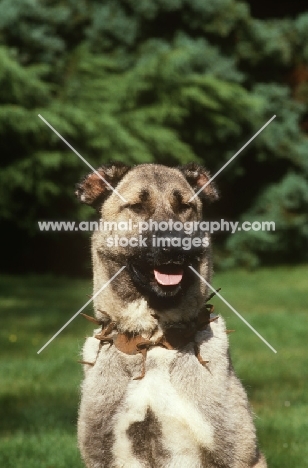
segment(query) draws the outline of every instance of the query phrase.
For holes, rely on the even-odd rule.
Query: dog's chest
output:
[[[133,380],[129,381],[121,403],[121,407],[114,419],[114,432],[115,438],[114,453],[117,459],[120,455],[119,467],[123,461],[131,460],[131,466],[139,466],[133,464],[139,459],[142,451],[146,451],[145,458],[149,458],[149,452],[154,457],[163,457],[179,460],[179,467],[186,466],[194,460],[193,466],[197,466],[196,462],[199,458],[201,449],[211,447],[213,442],[213,429],[200,413],[192,401],[177,386],[176,379],[172,378],[172,367],[174,363],[176,352],[157,348],[150,351],[147,358],[146,374],[142,380]]]
[[[214,333],[216,339],[208,339],[210,332],[199,334],[197,338],[203,342],[200,348],[201,356],[205,359],[211,359],[208,368],[202,366],[195,355],[193,342],[180,351],[154,347],[147,352],[145,374],[141,380],[134,380],[142,372],[142,356],[122,353],[113,345],[106,344],[99,348],[99,341],[95,338],[88,338],[84,347],[83,357],[85,361],[96,361],[93,367],[87,365],[83,387],[83,396],[80,409],[80,420],[86,420],[87,433],[84,438],[97,438],[97,447],[105,447],[107,459],[113,460],[113,464],[109,463],[108,468],[146,468],[155,466],[155,468],[200,468],[204,466],[215,466],[204,462],[204,453],[213,452],[216,441],[217,427],[222,427],[227,413],[227,396],[224,385],[227,369],[227,360],[219,354],[224,353],[222,344],[226,338],[223,324],[211,324],[213,328],[222,328]],[[223,360],[224,364],[217,367],[214,362]],[[213,413],[216,421],[213,426]]]

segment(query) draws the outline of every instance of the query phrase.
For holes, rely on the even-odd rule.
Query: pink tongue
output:
[[[160,284],[166,286],[172,285],[176,285],[180,283],[182,279],[183,275],[183,270],[179,270],[178,272],[170,274],[163,273],[159,271],[154,269],[154,273],[156,281]]]

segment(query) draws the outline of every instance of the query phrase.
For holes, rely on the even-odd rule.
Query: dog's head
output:
[[[77,186],[76,194],[80,201],[92,206],[99,212],[101,221],[100,228],[93,236],[93,255],[97,255],[101,262],[117,264],[119,267],[125,264],[131,283],[129,287],[135,288],[140,294],[169,302],[167,298],[180,298],[196,279],[189,266],[193,266],[199,271],[200,263],[209,262],[209,234],[200,228],[202,214],[207,203],[217,199],[217,192],[213,184],[209,182],[210,176],[206,169],[194,163],[174,168],[161,165],[147,164],[131,167],[118,163],[102,166],[84,178]],[[198,196],[193,197],[199,191]]]

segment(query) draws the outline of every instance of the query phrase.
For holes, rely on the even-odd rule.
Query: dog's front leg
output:
[[[126,393],[128,385],[136,375],[139,375],[142,367],[142,358],[139,354],[132,356],[121,353],[114,346],[107,343],[102,345],[97,338],[92,337],[87,339],[83,349],[83,361],[96,363],[92,366],[84,364],[85,377],[82,386],[82,392],[78,422],[78,441],[81,453],[87,468],[111,468],[118,467],[114,458],[114,445],[115,441],[114,424]],[[126,467],[140,468],[137,463],[135,467],[131,464]]]

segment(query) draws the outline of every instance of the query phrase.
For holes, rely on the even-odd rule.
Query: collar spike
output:
[[[80,315],[87,319],[89,321],[98,325],[101,325],[102,322],[99,320],[95,318],[82,313],[80,313]]]

